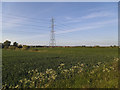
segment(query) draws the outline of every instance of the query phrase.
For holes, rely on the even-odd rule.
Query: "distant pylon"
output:
[[[56,46],[55,37],[54,24],[54,19],[52,17],[51,23],[52,21],[51,26],[50,39],[50,41],[49,46],[53,46],[52,47]]]

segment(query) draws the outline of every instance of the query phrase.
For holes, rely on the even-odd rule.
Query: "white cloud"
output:
[[[81,17],[81,19],[90,19],[100,17],[105,17],[113,15],[113,13],[105,12],[95,12],[93,13],[92,13],[88,15]]]
[[[65,18],[65,19],[70,20],[74,18],[68,16],[66,17]]]
[[[5,29],[9,29],[14,28],[19,26],[23,26],[21,24],[27,20],[24,18],[16,18],[12,19],[14,18],[8,18],[10,19],[6,18],[5,19],[4,18],[2,22],[3,30]]]
[[[64,30],[56,32],[56,34],[60,34],[74,32],[84,30],[89,30],[98,28],[106,26],[106,24],[115,23],[116,22],[117,24],[117,19],[113,19],[113,20],[104,21],[100,22],[96,22],[86,25],[85,25],[82,27],[80,27],[68,30]]]
[[[100,12],[94,12],[84,16],[76,18],[68,17],[64,17],[68,20],[70,20],[66,23],[71,23],[72,21],[72,23],[76,22],[80,22],[84,20],[97,18],[104,17],[109,17],[115,15],[111,12],[108,12],[102,11]]]
[[[77,31],[86,30],[94,29],[99,27],[101,26],[84,26],[86,27],[81,27],[68,30],[64,30],[62,31],[56,32],[56,34],[60,34],[73,32]]]

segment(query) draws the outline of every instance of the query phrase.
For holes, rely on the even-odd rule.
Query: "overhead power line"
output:
[[[68,25],[59,23],[55,26],[59,26],[64,28],[67,27],[74,28],[72,26],[67,24]]]
[[[23,23],[34,23],[35,24],[41,23],[42,26],[43,27],[43,24],[49,25],[50,24],[45,22],[45,23],[42,22],[34,22],[34,21],[23,20],[24,22],[22,23],[23,24]],[[4,19],[2,18],[2,22],[6,22],[6,23],[9,23],[9,22],[6,22],[7,21],[7,19]],[[11,18],[11,20],[17,20],[17,19]],[[8,21],[10,20],[8,19]],[[11,23],[11,22],[10,23]],[[46,27],[46,26],[45,26]]]
[[[49,20],[45,18],[46,19],[35,18],[26,16],[16,15],[8,13],[4,14],[6,13],[2,13],[2,17],[5,16],[6,17],[10,17],[19,18],[30,19],[34,21],[40,22],[48,22],[45,20]],[[43,21],[41,21],[41,20],[42,20]]]
[[[11,33],[18,32],[19,33],[23,33],[21,32],[26,33],[41,33],[38,31],[43,31],[42,29],[33,29],[33,31],[27,30],[29,29],[21,30],[18,29],[17,31],[14,30],[13,32],[10,31],[13,31],[11,30],[2,30],[3,33],[6,33],[4,31],[6,31],[10,33],[11,32]],[[43,30],[45,31],[49,31],[47,30]],[[36,31],[37,31],[38,32],[36,32]]]
[[[43,26],[37,25],[29,24],[17,23],[12,23],[13,24],[24,25],[26,28],[26,26],[31,27],[29,26],[41,27],[45,27],[47,26]],[[2,21],[3,25],[3,27],[5,23],[10,23],[12,22],[6,22]]]

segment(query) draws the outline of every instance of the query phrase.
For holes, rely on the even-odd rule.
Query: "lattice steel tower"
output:
[[[56,46],[55,36],[54,25],[54,19],[52,17],[51,23],[52,21],[51,26],[51,30],[50,37],[50,41],[49,46],[53,46],[52,47]]]

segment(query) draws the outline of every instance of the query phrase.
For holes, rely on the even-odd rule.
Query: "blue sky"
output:
[[[3,22],[3,36],[2,41],[9,40],[13,41],[12,42],[16,41],[21,44],[34,45],[49,45],[51,25],[51,18],[53,17],[55,20],[55,32],[56,44],[59,45],[117,45],[118,43],[118,20],[117,22],[118,16],[118,9],[117,2],[95,2],[81,2],[77,3],[69,2],[64,3],[60,2],[56,3],[52,3],[52,2],[48,3],[36,2],[37,3],[30,2],[32,3],[26,2],[21,2],[15,3],[11,2],[4,2],[2,6],[3,13],[2,11],[3,17],[2,16]]]

